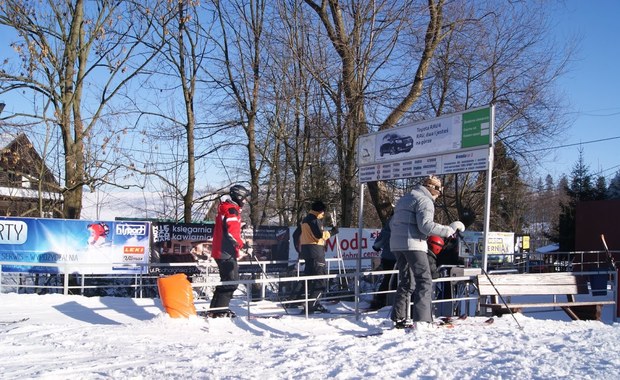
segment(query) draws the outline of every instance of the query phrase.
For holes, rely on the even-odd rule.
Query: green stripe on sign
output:
[[[490,119],[490,108],[486,108],[466,113],[463,113],[462,122],[462,144],[461,148],[465,148],[491,144],[490,143],[490,128],[491,124]]]

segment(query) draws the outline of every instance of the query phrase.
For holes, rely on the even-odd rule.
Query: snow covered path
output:
[[[358,322],[353,316],[333,315],[329,318],[317,315],[307,319],[300,316],[287,316],[277,319],[217,319],[205,320],[201,318],[173,319],[164,314],[157,300],[102,297],[89,298],[78,296],[0,294],[0,329],[0,378],[79,379],[312,379],[325,378],[348,379],[374,378],[475,379],[617,379],[620,368],[620,324],[585,321],[540,320],[517,314],[522,331],[510,317],[496,318],[492,326],[483,325],[484,317],[470,317],[450,329],[443,328],[428,332],[389,330],[385,311],[366,315]],[[362,337],[357,335],[381,331],[381,335]],[[30,319],[22,322],[6,323],[26,317]]]

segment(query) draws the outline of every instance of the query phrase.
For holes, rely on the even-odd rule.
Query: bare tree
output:
[[[338,150],[338,164],[340,171],[342,219],[342,225],[350,225],[353,221],[356,167],[356,146],[358,137],[369,131],[365,107],[368,89],[372,88],[373,80],[380,80],[377,75],[382,67],[388,63],[401,32],[407,26],[406,22],[412,17],[415,6],[407,2],[375,1],[368,2],[362,1],[342,2],[337,0],[324,1],[320,3],[310,0],[304,0],[317,14],[340,61],[340,79],[338,86],[342,87],[342,106],[339,111],[343,114],[344,122],[341,128],[335,127],[335,143]],[[413,79],[408,81],[408,90],[396,104],[381,124],[380,129],[391,128],[401,119],[421,95],[423,82],[430,65],[433,54],[442,36],[442,14],[444,1],[429,0],[426,9],[428,16],[426,30],[416,70],[412,72]],[[381,218],[386,219],[388,212],[387,205],[392,204],[386,193],[379,183],[370,183],[369,190]],[[340,104],[339,92],[334,91],[335,104]]]
[[[330,123],[329,114],[331,101],[325,102],[325,91],[321,85],[319,70],[326,67],[324,48],[315,41],[314,24],[306,13],[312,11],[299,2],[291,1],[278,1],[269,25],[266,50],[269,57],[269,64],[265,66],[265,84],[262,99],[267,117],[269,127],[273,132],[273,144],[267,145],[273,154],[269,160],[269,170],[277,172],[273,179],[273,190],[275,194],[275,206],[280,220],[289,225],[299,221],[313,199],[321,199],[331,204],[338,178],[333,168],[332,129],[328,127]]]
[[[571,53],[550,48],[544,44],[545,28],[544,8],[531,7],[520,2],[503,3],[430,0],[424,2],[343,1],[331,0],[319,1],[304,0],[316,12],[339,60],[343,103],[344,129],[334,124],[334,132],[351,140],[335,138],[336,146],[344,147],[342,141],[355,142],[360,134],[370,131],[375,124],[380,131],[401,124],[490,104],[496,104],[496,137],[503,142],[509,155],[525,159],[519,152],[526,145],[548,142],[562,132],[561,100],[556,97],[550,85],[563,72]],[[448,180],[453,186],[452,202],[448,207],[456,207],[457,217],[462,216],[464,209],[480,202],[471,199],[471,204],[465,204],[458,194],[475,189],[467,186],[480,183],[476,176],[462,175]],[[391,208],[390,190],[385,182],[371,182],[368,188],[381,219],[385,219]],[[352,172],[348,171],[347,157],[354,157],[354,150],[343,149],[340,163],[342,192],[353,193]],[[351,201],[342,197],[343,214],[349,216],[345,223],[351,221]]]
[[[149,67],[150,75],[146,78],[141,87],[153,95],[135,102],[140,115],[138,122],[151,145],[158,145],[161,149],[151,153],[159,153],[154,160],[150,157],[142,163],[141,168],[131,168],[145,175],[156,177],[167,190],[168,197],[182,199],[182,208],[181,215],[174,218],[190,222],[194,219],[193,214],[199,206],[196,199],[197,161],[208,156],[211,146],[197,146],[197,140],[209,138],[201,133],[200,120],[207,110],[201,110],[201,95],[206,98],[205,88],[200,86],[205,81],[204,72],[209,51],[212,47],[208,31],[215,21],[210,18],[211,10],[195,1],[187,0],[158,4],[156,0],[145,2],[138,8],[143,18],[153,25],[152,32],[142,40],[147,49],[157,56]]]
[[[154,187],[165,194],[164,209],[167,216],[191,221],[191,214],[210,208],[218,190],[197,188],[200,172],[214,156],[223,161],[226,178],[215,185],[226,188],[233,183],[248,183],[253,193],[249,211],[252,224],[289,223],[299,218],[307,201],[318,196],[339,203],[339,224],[354,225],[358,197],[356,143],[362,134],[492,103],[496,106],[496,138],[503,142],[508,156],[523,165],[529,162],[523,148],[549,141],[562,131],[561,103],[550,86],[563,71],[571,55],[544,45],[544,9],[520,2],[420,0],[409,1],[363,0],[246,0],[197,2],[152,0],[141,2],[100,0],[67,2],[48,0],[33,5],[27,1],[8,0],[0,10],[0,24],[15,31],[19,39],[14,45],[18,62],[9,57],[2,67],[0,93],[20,91],[33,92],[36,104],[49,104],[52,111],[37,111],[19,117],[36,122],[47,119],[59,130],[63,162],[59,170],[64,181],[65,217],[79,217],[83,186],[95,189],[103,184],[120,185],[131,175],[137,187]],[[468,207],[481,213],[480,184],[484,176],[473,173],[444,178],[451,191],[444,197],[441,218],[455,219]],[[377,181],[368,185],[371,201],[382,221],[389,215],[392,201],[410,182],[401,185]],[[126,85],[140,75],[141,81],[131,89]]]
[[[553,91],[553,83],[565,70],[572,56],[572,44],[560,49],[545,42],[547,28],[544,7],[533,4],[513,3],[465,3],[455,2],[445,10],[452,22],[452,27],[439,45],[425,95],[419,104],[433,111],[431,117],[494,103],[496,113],[495,138],[502,146],[498,156],[507,156],[517,161],[520,167],[530,168],[539,157],[522,153],[536,147],[543,147],[554,141],[565,129],[567,125],[562,115],[562,100]],[[480,215],[483,210],[482,192],[477,188],[479,181],[466,181],[467,176],[456,175],[449,190],[454,196],[455,217],[462,217],[464,209],[472,209]],[[502,201],[493,202],[492,211],[495,215],[524,215],[518,206],[526,202],[525,192],[515,190],[511,196],[520,195],[521,199],[512,201],[513,209],[508,211]],[[499,167],[502,162],[496,159],[493,182],[493,198],[506,196],[499,193],[509,174]],[[520,233],[522,223],[514,223],[509,227]],[[520,170],[516,170],[511,181],[519,182]],[[466,190],[468,201],[461,197],[461,190]]]
[[[45,102],[49,101],[53,109],[53,121],[60,130],[63,142],[64,169],[64,218],[79,218],[81,214],[83,186],[96,187],[99,180],[86,170],[87,138],[98,136],[97,144],[105,144],[110,134],[119,133],[119,129],[106,132],[97,128],[99,122],[105,115],[106,107],[117,94],[123,90],[128,82],[137,75],[153,56],[137,50],[140,39],[149,26],[132,19],[133,3],[105,0],[68,2],[56,0],[50,0],[34,3],[21,0],[6,0],[0,10],[0,24],[14,30],[20,40],[12,45],[20,60],[18,64],[6,60],[0,73],[1,84],[0,93],[16,91],[33,91]],[[42,115],[34,114],[32,118],[43,119]]]
[[[260,225],[260,211],[259,188],[261,164],[258,159],[256,131],[260,109],[260,90],[262,85],[264,21],[266,2],[262,0],[238,1],[222,2],[218,0],[214,0],[216,15],[219,25],[219,45],[221,64],[223,72],[219,75],[212,73],[218,87],[226,93],[228,100],[233,102],[236,115],[229,124],[242,128],[244,135],[245,154],[247,158],[247,169],[249,173],[250,188],[253,195],[250,199],[250,218],[252,225]]]

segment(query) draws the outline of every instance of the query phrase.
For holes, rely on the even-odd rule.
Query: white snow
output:
[[[386,379],[397,378],[422,379],[617,379],[620,372],[620,324],[611,322],[555,320],[540,316],[548,315],[564,319],[561,312],[542,314],[515,314],[522,331],[510,316],[495,318],[493,325],[483,325],[484,317],[470,317],[457,323],[453,329],[442,328],[431,331],[406,331],[389,329],[388,308],[362,316],[359,321],[352,315],[335,314],[304,317],[291,315],[276,319],[248,319],[239,300],[233,300],[234,309],[241,316],[234,319],[171,318],[165,314],[158,299],[143,299],[0,293],[0,379],[288,379]],[[261,302],[252,311],[274,314],[283,312],[275,303]],[[352,305],[341,303],[328,306],[334,312],[347,310]],[[358,337],[365,333],[383,331],[381,336]]]

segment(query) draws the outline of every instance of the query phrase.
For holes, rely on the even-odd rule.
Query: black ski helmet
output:
[[[232,200],[236,203],[241,206],[243,205],[246,198],[250,195],[250,191],[241,185],[235,185],[230,188],[230,192],[229,193]]]

